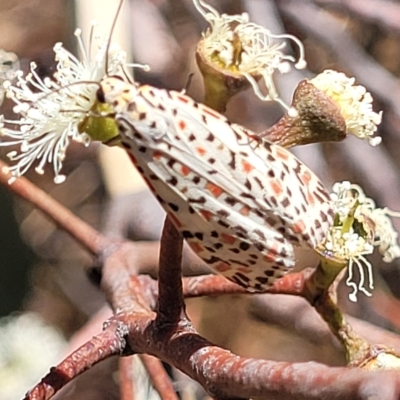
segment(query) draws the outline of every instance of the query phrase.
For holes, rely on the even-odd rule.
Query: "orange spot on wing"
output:
[[[270,184],[273,191],[277,196],[281,194],[283,192],[281,184],[277,181],[271,181]]]
[[[180,120],[178,124],[179,127],[182,131],[185,130],[186,126],[187,126],[185,121],[181,120]]]
[[[272,262],[275,261],[276,257],[276,254],[272,252],[268,252],[268,253],[264,255],[264,259],[268,262]]]
[[[251,269],[243,267],[239,267],[237,270],[243,273],[248,274],[251,272],[252,272]]]
[[[196,147],[196,149],[197,153],[201,156],[204,156],[207,152],[204,148],[199,146],[200,147]]]
[[[240,214],[244,216],[248,216],[250,212],[250,211],[249,207],[245,206],[243,206],[239,211]]]
[[[283,148],[277,147],[275,148],[276,154],[279,158],[284,160],[288,160],[289,156],[287,150],[286,152]]]
[[[254,168],[254,166],[245,160],[242,160],[242,163],[243,171],[247,173],[251,172]]]
[[[211,212],[207,210],[200,210],[200,214],[208,221],[209,221],[213,218],[214,214]]]
[[[185,165],[182,165],[181,168],[181,172],[183,176],[187,176],[191,171],[190,168]]]
[[[189,98],[181,94],[176,94],[177,99],[184,103],[187,103],[185,104],[189,103]]]
[[[305,225],[303,221],[297,221],[293,226],[292,230],[293,230],[294,233],[300,233],[304,231],[305,229]]]
[[[302,175],[300,177],[302,181],[305,185],[308,185],[312,178],[311,175],[309,171],[304,171]]]
[[[270,251],[275,253],[276,255],[278,252],[278,247],[279,247],[277,242],[275,240],[272,246],[271,245]]]
[[[179,228],[183,227],[182,226],[182,224],[180,220],[172,213],[168,213],[168,216],[176,227]]]
[[[196,242],[191,242],[193,243],[189,243],[190,246],[193,251],[197,254],[203,251],[204,249],[200,244]]]
[[[219,236],[221,237],[221,241],[228,244],[232,244],[235,243],[236,239],[236,238],[230,235],[223,233]]]
[[[278,249],[278,244],[279,243],[275,242],[273,244],[267,251],[264,255],[264,259],[269,262],[272,262],[276,260],[276,257],[278,253],[279,247]]]
[[[213,266],[217,271],[222,273],[227,271],[231,269],[231,268],[232,267],[227,264],[223,262],[221,262],[215,266]]]
[[[153,154],[153,158],[154,160],[158,160],[163,156],[162,152],[156,151],[154,151]]]
[[[211,192],[214,196],[216,198],[218,198],[223,192],[223,190],[219,187],[215,185],[214,184],[209,182],[209,183],[206,184],[205,188]]]
[[[215,112],[211,109],[207,107],[203,107],[202,110],[205,113],[215,118],[220,119],[221,119],[221,115]]]
[[[309,192],[307,195],[307,199],[308,203],[312,206],[314,206],[315,202],[315,198],[312,193]]]

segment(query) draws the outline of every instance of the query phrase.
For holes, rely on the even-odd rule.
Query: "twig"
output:
[[[354,330],[347,321],[344,315],[330,297],[329,293],[325,292],[314,304],[315,309],[326,322],[330,328],[332,333],[336,336],[344,347],[349,365],[354,366],[358,366],[368,358],[370,357],[374,350],[374,346],[373,346],[359,335]]]
[[[26,396],[24,400],[48,400],[57,392],[69,382],[76,377],[99,362],[108,358],[111,356],[121,354],[125,346],[125,342],[124,337],[127,332],[127,328],[124,324],[117,320],[110,320],[109,326],[103,332],[86,343],[74,352],[56,367],[51,369],[49,373],[43,378],[41,382],[32,389]]]
[[[142,260],[147,257],[147,253],[140,250],[141,243],[129,243],[125,242],[118,247],[110,254],[104,255],[103,276],[101,284],[104,292],[106,294],[107,300],[113,309],[115,314],[135,314],[148,315],[149,311],[155,308],[156,304],[156,297],[153,296],[155,292],[154,288],[149,289],[147,284],[143,285],[141,283],[147,281],[149,277],[138,277],[134,275],[133,269],[141,264]]]
[[[370,373],[356,369],[338,368],[331,368],[315,363],[292,364],[287,363],[243,358],[235,355],[228,351],[213,345],[189,329],[181,327],[178,335],[170,336],[169,341],[154,343],[153,325],[148,326],[144,319],[137,319],[134,326],[130,325],[129,343],[133,350],[154,355],[159,358],[178,368],[202,384],[211,395],[218,398],[266,398],[273,399],[284,398],[289,400],[296,399],[355,399],[370,399],[372,395],[378,395],[382,398],[389,399],[396,399],[400,392],[400,377],[397,373],[390,371],[383,373]]]
[[[158,302],[156,323],[163,329],[165,324],[174,325],[178,323],[184,315],[184,310],[185,306],[182,291],[182,282],[181,278],[182,270],[182,258],[183,240],[181,235],[177,230],[168,216],[165,220],[161,243],[160,258],[158,280],[159,285]]]
[[[47,400],[57,390],[75,376],[82,372],[94,363],[111,355],[129,351],[152,354],[178,368],[202,384],[210,394],[218,398],[248,398],[267,397],[271,399],[321,399],[369,399],[374,395],[390,400],[397,399],[400,393],[400,376],[392,371],[370,373],[356,369],[338,368],[331,368],[315,363],[294,364],[244,358],[235,355],[210,343],[196,334],[190,326],[182,326],[175,328],[180,331],[173,335],[168,334],[168,339],[161,341],[154,341],[159,332],[154,332],[154,313],[144,311],[140,313],[130,314],[121,313],[112,319],[112,323],[103,334],[89,342],[57,367],[30,394],[26,399]],[[106,331],[112,339],[102,340],[99,346],[95,344],[99,337],[104,337]],[[80,368],[76,368],[74,360],[84,360]],[[123,335],[127,340],[127,346],[123,349]],[[55,371],[62,371],[61,380]],[[82,348],[91,350],[83,355]],[[55,377],[57,385],[51,385]]]
[[[336,369],[313,363],[295,364],[249,359],[236,356],[228,351],[213,345],[197,334],[189,323],[178,325],[165,336],[158,329],[159,325],[154,323],[155,315],[151,310],[155,307],[154,290],[147,290],[140,280],[132,274],[148,256],[138,244],[124,243],[115,243],[103,255],[105,261],[102,285],[116,314],[105,331],[80,348],[49,373],[29,394],[25,399],[46,400],[69,381],[98,362],[116,354],[138,352],[151,354],[180,369],[199,382],[216,398],[238,398],[261,397],[295,399],[337,399],[341,398],[366,399],[374,395],[387,399],[398,398],[400,391],[400,377],[393,372],[369,373],[353,369]],[[49,201],[48,196],[23,179],[19,179],[11,188],[17,193],[40,207],[51,218],[68,231],[72,230],[72,234],[82,243],[98,253],[103,249],[92,240],[100,235],[90,229],[84,233],[76,232],[70,227],[71,216],[53,200]],[[288,275],[288,280],[276,282],[282,285],[279,290],[300,294],[304,285],[304,278]],[[65,215],[62,219],[57,214],[58,210]],[[8,177],[3,176],[3,185]],[[27,191],[33,191],[34,195],[30,195]]]
[[[185,298],[189,298],[205,296],[217,296],[227,294],[250,294],[244,288],[236,284],[231,282],[225,278],[221,276],[217,275],[202,275],[204,276],[189,277],[183,278],[183,293]]]
[[[123,357],[119,359],[119,378],[120,396],[120,400],[135,400],[135,393],[133,380],[132,367],[132,356],[127,357]]]
[[[154,357],[145,354],[140,356],[141,359],[147,371],[156,390],[160,396],[162,400],[178,400],[178,397],[174,390],[170,379],[168,375],[162,365],[161,361]]]
[[[77,217],[70,211],[63,206],[25,178],[23,177],[19,178],[12,184],[7,184],[12,175],[3,172],[7,166],[4,162],[0,161],[0,183],[7,187],[10,191],[28,201],[39,209],[55,223],[72,236],[87,249],[96,255],[111,241]]]
[[[190,277],[183,278],[183,293],[185,298],[204,296],[215,296],[227,294],[251,294],[243,288],[221,276],[217,275],[202,275],[204,276]],[[275,281],[273,285],[268,289],[268,293],[273,293],[299,295],[304,296],[304,286],[308,277],[313,273],[313,269],[309,268],[297,273],[288,274],[281,278]]]

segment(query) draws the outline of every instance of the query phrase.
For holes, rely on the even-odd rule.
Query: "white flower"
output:
[[[3,400],[13,400],[23,398],[25,394],[49,369],[53,365],[59,361],[66,343],[61,334],[53,328],[47,325],[41,320],[40,316],[32,313],[28,313],[15,317],[7,317],[0,319],[0,398]]]
[[[37,73],[35,64],[31,63],[31,71],[24,79],[22,72],[18,73],[16,86],[6,81],[4,85],[8,96],[16,103],[13,111],[22,117],[18,120],[3,120],[0,134],[13,140],[0,142],[0,146],[19,145],[21,151],[11,151],[8,156],[15,164],[7,169],[13,176],[10,183],[23,174],[37,161],[36,172],[43,175],[45,163],[52,163],[55,176],[54,181],[59,184],[65,180],[65,176],[60,173],[67,148],[71,140],[89,145],[90,137],[85,133],[80,131],[80,123],[88,114],[96,99],[96,92],[99,86],[99,81],[107,75],[120,73],[125,64],[127,54],[115,45],[111,45],[107,52],[108,40],[95,35],[95,23],[92,23],[88,50],[84,46],[79,29],[75,31],[81,55],[80,60],[63,47],[61,43],[57,43],[54,47],[57,70],[53,77],[41,79]],[[105,70],[108,61],[108,71]]]
[[[381,121],[382,117],[382,112],[378,113],[374,112],[372,106],[372,96],[362,85],[354,85],[355,78],[348,78],[345,74],[331,70],[326,70],[318,75],[310,81],[316,88],[324,92],[340,109],[343,117],[346,123],[347,133],[352,134],[362,139],[367,139],[372,146],[378,145],[381,141],[381,137],[374,136]]]
[[[400,257],[400,248],[397,242],[398,234],[394,229],[389,216],[400,216],[400,214],[387,209],[376,208],[374,201],[366,196],[360,186],[346,182],[336,183],[333,187],[331,196],[335,210],[335,220],[325,239],[319,246],[319,250],[322,254],[326,251],[338,259],[349,262],[349,273],[346,284],[354,289],[348,298],[356,302],[358,290],[370,297],[373,286],[372,266],[364,256],[373,253],[374,247],[378,247],[379,251],[383,256],[383,261],[390,262],[395,258]],[[360,279],[358,283],[353,282],[354,268],[357,268]],[[367,280],[368,287],[364,286]],[[365,276],[365,269],[368,275]]]
[[[276,69],[284,74],[290,70],[289,62],[294,62],[297,69],[301,69],[306,67],[303,44],[296,37],[287,34],[275,35],[265,28],[249,21],[249,17],[247,13],[232,16],[224,14],[220,15],[215,9],[202,0],[193,0],[195,7],[212,26],[203,35],[202,51],[208,60],[225,69],[243,74],[250,82],[256,94],[260,99],[277,101],[292,114],[296,114],[296,110],[287,106],[279,96],[272,77]],[[284,54],[282,51],[287,43],[278,41],[283,39],[293,40],[299,49],[299,59],[297,60],[292,56]],[[266,95],[262,94],[256,79],[259,75],[263,78],[268,91]]]

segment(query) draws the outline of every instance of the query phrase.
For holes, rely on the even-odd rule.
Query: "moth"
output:
[[[295,265],[294,246],[314,248],[322,241],[333,221],[333,208],[328,194],[319,180],[309,169],[284,148],[256,138],[255,134],[238,125],[232,124],[222,115],[179,92],[169,91],[131,82],[125,68],[134,65],[125,63],[125,53],[111,46],[112,32],[124,2],[120,1],[108,40],[100,45],[97,53],[93,50],[94,24],[91,31],[89,45],[86,51],[80,36],[80,29],[76,32],[78,43],[84,54],[83,61],[78,60],[59,44],[54,47],[58,61],[55,79],[42,81],[33,67],[25,80],[20,76],[16,86],[9,85],[9,94],[22,112],[23,122],[5,121],[18,129],[3,129],[13,140],[7,144],[20,144],[21,152],[10,152],[11,159],[18,162],[12,167],[13,179],[19,177],[39,158],[39,165],[34,169],[42,174],[45,162],[52,163],[58,184],[66,178],[59,174],[69,140],[84,141],[90,138],[111,145],[114,139],[120,139],[135,165],[162,206],[195,253],[217,272],[251,291],[263,291]],[[44,92],[39,97],[31,86]],[[93,76],[95,80],[82,80],[87,76]],[[89,56],[94,52],[93,61]]]
[[[238,125],[230,123],[227,118],[208,107],[196,102],[182,93],[129,83],[117,77],[106,77],[101,81],[97,96],[99,102],[107,104],[113,111],[123,146],[147,184],[194,252],[215,271],[250,291],[257,292],[266,290],[273,282],[291,269],[295,263],[294,246],[315,248],[322,239],[333,222],[333,211],[329,195],[316,175],[286,149],[267,141],[256,139],[254,133]]]

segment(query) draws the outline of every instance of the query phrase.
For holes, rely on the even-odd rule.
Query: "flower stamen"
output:
[[[370,93],[362,85],[355,85],[355,78],[348,78],[345,74],[331,70],[326,70],[310,81],[315,87],[323,92],[338,106],[345,121],[348,134],[352,134],[359,138],[368,140],[371,146],[377,146],[381,141],[381,137],[375,136],[377,129],[377,125],[381,124],[382,116],[382,112],[377,113],[373,111],[372,104],[373,99]]]
[[[267,29],[249,21],[249,15],[245,13],[238,15],[219,14],[217,10],[202,0],[193,0],[195,7],[210,25],[209,29],[205,32],[199,50],[208,61],[223,70],[243,76],[249,81],[256,95],[263,101],[271,100],[276,101],[293,115],[297,114],[296,110],[290,107],[280,98],[273,80],[273,74],[277,70],[281,73],[286,73],[290,71],[290,63],[294,63],[296,69],[306,68],[306,62],[304,56],[304,47],[299,39],[289,34],[273,34]],[[298,59],[281,51],[287,46],[285,42],[275,43],[280,40],[292,40],[299,50]],[[260,77],[264,82],[268,94],[263,94],[259,85]]]
[[[127,54],[116,45],[108,46],[108,38],[101,38],[95,33],[96,23],[94,22],[91,27],[89,38],[89,47],[84,46],[81,29],[75,30],[81,61],[67,50],[59,42],[54,46],[55,58],[57,62],[56,73],[51,77],[41,78],[37,72],[37,67],[35,63],[31,63],[30,71],[25,78],[20,70],[17,74],[15,86],[7,81],[3,85],[8,97],[15,102],[13,111],[20,115],[20,119],[12,120],[2,118],[0,135],[14,139],[9,141],[1,141],[0,146],[20,145],[20,151],[8,153],[9,158],[16,163],[8,168],[12,176],[11,181],[26,173],[33,164],[38,161],[35,171],[42,175],[46,163],[52,164],[55,176],[54,181],[60,183],[65,180],[65,176],[60,173],[68,146],[71,141],[82,143],[86,146],[90,143],[90,138],[86,132],[82,130],[82,122],[89,114],[96,100],[96,92],[100,81],[108,74],[118,75],[124,69]],[[108,67],[106,63],[106,53],[108,53]]]
[[[366,196],[360,186],[346,182],[336,183],[333,187],[331,196],[335,212],[335,223],[328,232],[324,241],[320,243],[317,250],[324,258],[324,254],[329,254],[337,259],[348,263],[348,277],[346,282],[353,290],[349,297],[351,301],[356,301],[358,290],[368,296],[371,296],[371,291],[374,287],[372,266],[365,256],[373,253],[374,248],[378,247],[379,252],[383,255],[383,261],[388,262],[400,256],[400,248],[397,242],[398,235],[393,227],[389,216],[400,216],[400,214],[387,209],[376,208],[374,201]],[[358,285],[354,280],[354,268],[358,269],[359,280]]]

